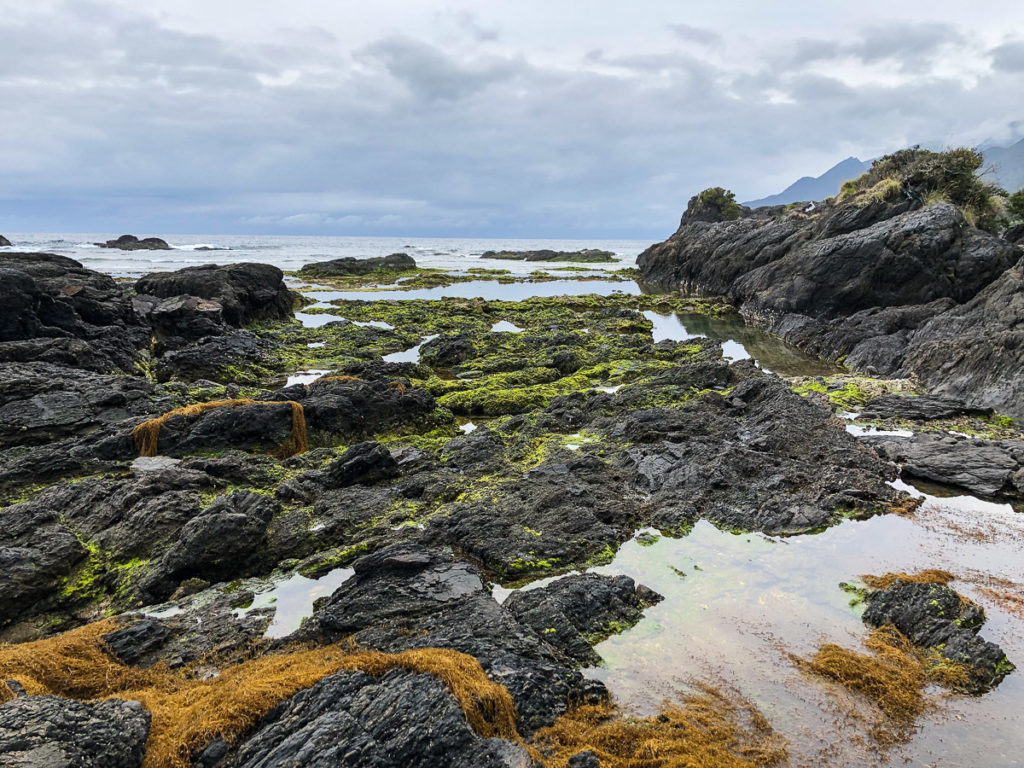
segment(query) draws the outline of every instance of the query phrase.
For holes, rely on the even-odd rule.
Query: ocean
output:
[[[270,263],[286,271],[297,270],[307,263],[345,257],[365,258],[399,252],[409,253],[421,267],[461,271],[473,267],[506,269],[514,273],[525,273],[559,264],[480,259],[485,251],[546,249],[568,251],[595,248],[614,252],[621,261],[613,263],[586,265],[595,269],[618,269],[635,266],[637,256],[652,243],[644,240],[406,238],[376,237],[222,235],[170,235],[163,238],[174,248],[169,251],[124,251],[100,248],[93,244],[116,238],[118,234],[5,233],[13,247],[1,250],[51,252],[71,257],[90,268],[116,276],[136,276],[150,272],[175,270],[199,264],[253,262]],[[140,233],[141,238],[151,233]]]

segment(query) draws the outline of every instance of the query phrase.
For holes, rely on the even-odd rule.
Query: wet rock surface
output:
[[[577,251],[556,251],[547,249],[539,250],[517,251],[485,251],[480,258],[504,260],[513,260],[534,262],[551,261],[577,262],[582,263],[613,262],[617,260],[613,252],[597,249],[584,249]]]
[[[65,766],[79,768],[141,768],[151,716],[139,703],[116,700],[82,703],[54,696],[23,696],[0,706],[0,763],[11,768],[56,768]]]
[[[1008,496],[1019,497],[1024,494],[1024,440],[988,441],[953,435],[918,434],[908,438],[876,437],[865,438],[885,457],[902,465],[903,475],[922,478],[941,484],[963,488],[980,495],[990,497]]]
[[[522,747],[499,738],[480,738],[468,725],[461,710],[441,682],[430,676],[395,670],[377,679],[361,673],[340,673],[326,679],[281,705],[220,765],[230,768],[281,768],[298,765],[320,768],[340,766],[384,768],[428,767],[440,765],[468,768],[531,768],[535,764]]]
[[[981,638],[978,633],[985,621],[984,613],[977,605],[962,597],[950,587],[942,584],[920,583],[897,579],[890,587],[870,593],[867,598],[867,608],[863,617],[867,624],[877,627],[892,625],[910,639],[916,646],[937,652],[942,658],[966,666],[969,672],[968,689],[977,693],[988,689],[999,683],[1013,668],[1000,647]]]
[[[546,587],[514,592],[502,605],[513,615],[571,658],[583,664],[599,664],[601,659],[592,646],[604,636],[622,631],[638,622],[644,609],[663,600],[662,596],[643,586],[639,586],[628,576],[611,577],[594,574],[564,576]]]

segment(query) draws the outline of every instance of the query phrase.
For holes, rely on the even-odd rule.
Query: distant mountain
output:
[[[1024,139],[1008,147],[989,147],[984,150],[985,168],[991,168],[992,172],[985,175],[985,180],[997,184],[1010,192],[1014,192],[1024,187]]]
[[[849,157],[836,165],[817,178],[803,177],[792,184],[779,194],[743,203],[751,208],[786,204],[805,201],[819,201],[837,194],[843,182],[858,177],[871,167],[872,161],[862,161],[855,157]]]

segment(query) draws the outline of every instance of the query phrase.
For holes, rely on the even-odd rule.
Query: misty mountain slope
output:
[[[785,204],[804,201],[819,201],[837,194],[843,182],[861,175],[871,167],[872,160],[863,161],[855,157],[848,157],[818,177],[803,177],[792,184],[780,193],[760,199],[742,203],[752,208]]]

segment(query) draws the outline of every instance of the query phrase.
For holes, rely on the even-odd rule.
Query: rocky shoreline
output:
[[[624,575],[598,573],[641,529],[685,537],[698,523],[775,540],[811,535],[852,521],[906,513],[920,502],[893,485],[900,473],[961,485],[985,496],[1015,498],[1024,492],[1023,446],[1012,401],[1021,371],[993,352],[1008,314],[985,311],[1019,279],[1021,255],[1015,245],[967,226],[952,205],[825,206],[821,212],[751,212],[732,222],[692,206],[674,238],[649,250],[640,261],[645,280],[707,299],[671,295],[533,297],[522,301],[338,299],[314,313],[329,321],[305,326],[293,317],[309,300],[288,287],[276,267],[259,264],[209,265],[119,282],[55,254],[0,253],[0,760],[19,766],[629,766],[641,737],[665,739],[681,755],[698,748],[716,756],[710,765],[786,765],[786,744],[753,706],[703,688],[653,718],[628,718],[609,703],[609,690],[587,671],[603,662],[595,645],[642,622],[664,596]],[[648,313],[698,313],[707,318],[729,315],[723,295],[751,319],[818,353],[840,330],[864,326],[868,313],[918,317],[914,336],[895,331],[827,349],[881,375],[915,373],[935,397],[833,379],[786,380],[748,360],[729,362],[711,337],[655,341]],[[955,668],[956,690],[988,692],[1014,669],[1005,652],[976,635],[984,616],[946,585],[904,579],[865,593],[869,628],[895,626],[926,667]],[[989,340],[927,375],[926,340],[954,333],[952,317],[979,318],[976,331]],[[304,269],[307,278],[335,276],[372,287],[383,270],[409,271],[405,259],[354,266],[348,262]],[[854,406],[867,420],[915,425],[913,436],[856,436],[838,418]],[[999,439],[966,438],[927,432],[928,424],[977,423]],[[864,269],[883,245],[891,257],[885,271]],[[926,269],[917,282],[892,279],[893,269]],[[812,275],[834,275],[841,264],[851,277],[832,286]],[[910,351],[878,367],[899,338]],[[191,711],[184,701],[223,713],[219,720]],[[992,363],[965,379],[962,367],[982,359]],[[502,589],[530,585],[499,602]]]

